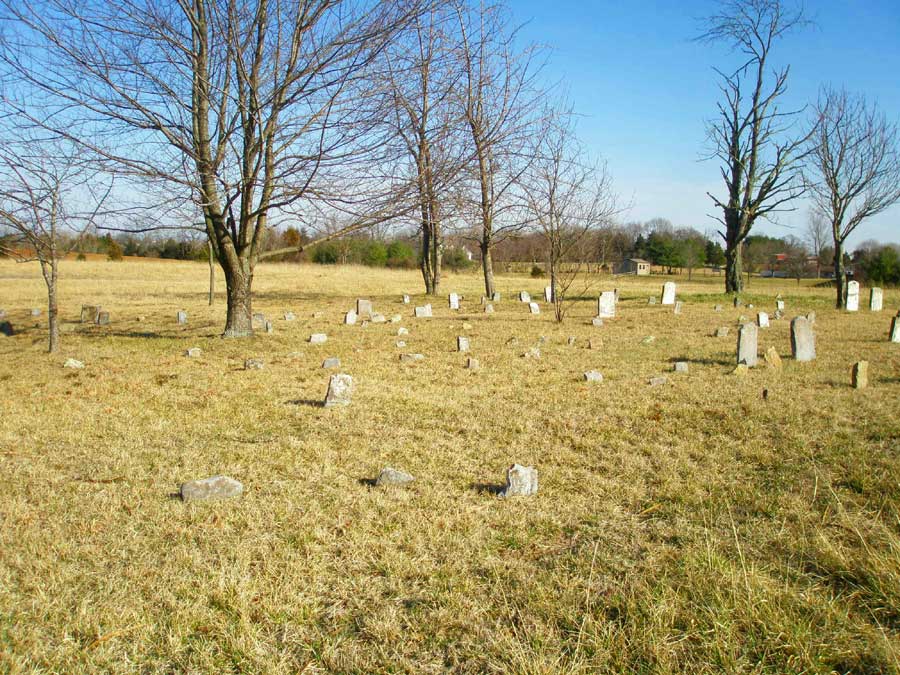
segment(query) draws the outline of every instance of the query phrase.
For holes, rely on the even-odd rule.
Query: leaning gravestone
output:
[[[592,370],[584,373],[583,376],[584,381],[589,382],[603,382],[603,375],[598,371]]]
[[[676,284],[670,281],[665,283],[663,287],[661,303],[663,305],[674,305],[676,296]]]
[[[449,293],[449,308],[452,310],[459,310],[460,306],[459,305],[459,297],[457,293]]]
[[[345,315],[344,321],[345,325],[354,325],[357,323],[358,317],[357,313],[353,310],[349,310]]]
[[[414,312],[416,318],[430,318],[433,316],[432,312],[432,308],[430,304],[426,304],[426,305],[415,308]]]
[[[187,324],[188,318],[188,314],[182,310],[177,312],[176,320],[179,325],[183,325]]]
[[[232,498],[240,496],[243,491],[243,485],[238,481],[227,476],[220,475],[208,478],[186,482],[180,486],[180,496],[184,502],[203,500],[216,500]]]
[[[202,350],[196,346],[191,348],[187,349],[185,355],[190,358],[199,358],[202,354]]]
[[[540,314],[540,308],[538,304],[534,302],[529,302],[530,313],[534,315]]]
[[[95,324],[98,325],[110,325],[110,317],[109,312],[105,311],[101,311],[97,314]]]
[[[82,305],[80,319],[81,323],[97,323],[97,317],[101,310],[101,306]]]
[[[514,464],[507,470],[506,487],[499,493],[502,497],[525,496],[531,496],[537,493],[538,489],[538,472],[532,467],[528,467]]]
[[[603,291],[598,298],[598,309],[597,318],[615,318],[616,306],[615,291]]]
[[[859,305],[859,283],[853,280],[852,280],[847,283],[847,291],[845,305],[846,311],[850,312],[854,312],[858,311]]]
[[[674,305],[674,314],[679,315],[682,313],[683,307],[683,302],[681,301],[676,301]]]
[[[870,295],[869,310],[875,312],[882,311],[883,307],[883,290],[877,286],[870,289]]]
[[[350,405],[354,386],[353,381],[351,376],[346,374],[337,374],[330,377],[325,399],[324,403],[324,407],[346,406]]]
[[[777,370],[781,370],[782,366],[782,361],[778,352],[774,346],[770,346],[766,351],[764,357],[767,365],[770,369]]]
[[[529,303],[531,302],[530,294],[524,291],[520,291],[519,296],[519,298],[520,302]]]
[[[812,325],[805,317],[795,317],[791,322],[791,339],[792,355],[796,361],[805,362],[814,360],[816,358],[815,343],[815,337]]]
[[[548,303],[552,302],[552,289],[550,286],[546,286],[544,290],[544,298],[546,303]]]
[[[861,361],[854,364],[852,368],[852,386],[856,389],[862,389],[868,386],[868,361]]]
[[[898,315],[892,319],[889,337],[890,342],[895,343],[900,343],[900,312]]]
[[[758,329],[756,325],[751,323],[744,323],[739,328],[738,333],[737,356],[737,363],[746,365],[749,367],[755,367],[758,362]]]
[[[757,323],[760,328],[766,328],[770,327],[770,324],[768,314],[764,312],[758,312]]]
[[[457,336],[457,351],[462,352],[468,352],[470,347],[469,339],[464,336]]]
[[[335,357],[330,357],[323,360],[322,367],[323,369],[327,369],[336,368],[340,367],[341,363],[339,358]]]

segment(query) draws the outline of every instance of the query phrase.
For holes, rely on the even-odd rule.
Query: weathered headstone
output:
[[[186,350],[185,355],[190,358],[199,358],[202,354],[202,350],[198,347],[193,347]]]
[[[544,298],[546,303],[548,303],[552,302],[552,286],[548,286],[544,288]]]
[[[460,352],[465,352],[469,351],[470,345],[468,337],[462,336],[457,336],[457,350]]]
[[[774,317],[776,320],[780,320],[783,318],[784,314],[783,310],[779,309],[776,309],[774,313]]]
[[[714,307],[714,311],[717,312],[722,312],[723,310],[723,306],[720,304],[716,304]]]
[[[770,327],[769,317],[766,312],[758,312],[757,319],[757,323],[760,328],[766,328]]]
[[[493,304],[487,303],[484,307],[484,313],[486,314],[490,314],[494,313],[494,309]]]
[[[394,469],[390,467],[385,467],[380,473],[375,482],[376,487],[383,487],[404,485],[414,481],[414,477],[408,473]]]
[[[653,305],[657,304],[657,298],[654,296],[650,296],[652,297],[648,298],[648,305]]]
[[[345,315],[344,321],[345,325],[355,325],[358,320],[358,314],[353,310],[349,310]]]
[[[847,312],[854,312],[858,311],[859,305],[859,283],[854,280],[847,282],[845,306]]]
[[[584,381],[589,382],[603,382],[603,377],[599,371],[593,370],[584,373],[583,376]]]
[[[36,317],[41,316],[42,310],[39,308],[32,308],[30,312],[30,313],[32,317]]]
[[[532,467],[528,467],[517,464],[513,464],[507,471],[506,486],[500,493],[502,497],[525,496],[531,496],[537,493],[538,489],[538,472]]]
[[[597,318],[615,318],[616,306],[615,291],[603,291],[598,298],[598,305]]]
[[[493,292],[492,299],[491,297],[492,302],[499,303],[501,300],[501,295],[499,292],[495,292],[494,294]]]
[[[720,338],[727,337],[730,333],[730,327],[719,327],[715,332],[715,337]]]
[[[865,389],[868,385],[868,361],[861,361],[854,364],[852,368],[852,386],[856,389]]]
[[[689,366],[688,362],[683,361],[679,361],[674,364],[674,372],[683,373],[687,373],[689,370]]]
[[[870,290],[870,298],[869,307],[870,311],[877,312],[882,311],[883,307],[883,290],[879,287],[872,287]]]
[[[398,336],[407,335],[409,332],[407,328],[401,326],[401,327],[398,328],[397,333]]]
[[[80,319],[81,323],[96,323],[97,317],[101,310],[101,306],[82,305]]]
[[[325,408],[340,406],[346,406],[350,405],[354,386],[353,380],[351,376],[347,374],[337,374],[330,377],[325,399],[324,404]]]
[[[80,361],[73,358],[68,358],[65,362],[63,366],[64,368],[77,369],[82,369],[85,367],[83,362]]]
[[[900,314],[892,319],[892,321],[889,336],[889,341],[893,343],[900,343]]]
[[[259,370],[263,369],[264,365],[263,361],[260,359],[253,358],[249,358],[244,360],[244,370]]]
[[[283,316],[284,321],[294,321],[296,318],[295,314],[292,312],[285,312]]]
[[[792,354],[794,359],[801,362],[811,361],[816,358],[815,341],[814,331],[811,323],[804,317],[795,317],[791,322],[791,340]]]
[[[267,320],[265,314],[261,313],[253,313],[252,318],[252,326],[254,330],[262,330],[265,328],[265,324]]]
[[[341,364],[340,358],[334,357],[329,357],[323,360],[322,367],[324,369],[339,368]]]
[[[571,346],[575,345],[577,341],[576,337],[572,336],[569,336],[567,340],[567,345]]]
[[[534,302],[530,302],[529,305],[530,313],[534,315],[540,314],[540,308],[538,304]]]
[[[663,305],[674,305],[676,300],[676,283],[669,281],[664,284],[663,287],[661,303]]]
[[[410,302],[410,297],[408,294],[404,294],[402,297],[402,303],[405,304],[409,304]]]
[[[781,299],[776,299],[776,310],[784,311],[785,309],[785,301]]]
[[[272,322],[268,320],[264,323],[264,327],[265,333],[269,334],[273,334],[274,332],[274,326]]]
[[[541,357],[541,353],[539,348],[535,346],[531,348],[527,351],[522,354],[522,358],[531,359],[539,360]]]
[[[187,324],[188,318],[187,312],[182,310],[177,312],[176,316],[176,320],[179,325],[183,325]]]
[[[478,360],[474,358],[468,357],[466,368],[472,370],[476,370],[480,369],[480,364]]]
[[[599,317],[594,317],[591,322],[592,326],[597,327],[601,327],[605,324],[604,323],[603,319]]]
[[[758,329],[756,325],[751,323],[743,323],[738,330],[737,357],[736,362],[745,364],[749,367],[755,367],[758,362]]]
[[[110,325],[110,316],[108,311],[101,311],[96,315],[96,325]]]
[[[327,335],[323,333],[317,333],[310,335],[309,340],[308,340],[310,344],[324,344],[327,340]]]
[[[519,298],[520,302],[529,303],[531,302],[530,294],[529,293],[524,291],[520,291],[519,296]]]
[[[356,306],[356,314],[361,318],[368,318],[372,315],[373,311],[373,306],[371,301],[367,299],[357,299]]]
[[[374,323],[386,323],[386,318],[383,314],[376,313],[371,316],[371,322]]]
[[[459,297],[457,293],[449,293],[449,308],[452,310],[459,310]]]
[[[402,317],[400,314],[396,314],[391,317],[390,322],[393,323],[398,323],[402,321]]]
[[[774,370],[780,370],[782,367],[782,361],[778,352],[774,346],[770,346],[766,351],[764,355],[765,360],[768,367]]]
[[[654,387],[665,385],[668,381],[667,377],[663,376],[651,377],[648,382],[649,386]]]
[[[674,314],[679,315],[682,313],[683,307],[683,302],[681,301],[676,301],[674,305]]]
[[[239,497],[243,491],[243,485],[238,481],[225,475],[221,475],[187,482],[180,486],[180,498],[185,502],[204,500],[218,500]]]
[[[429,318],[433,316],[432,312],[432,308],[430,304],[427,304],[423,306],[416,307],[414,311],[416,318]]]
[[[424,359],[424,355],[420,353],[405,353],[399,355],[399,361],[405,363],[410,362],[419,361]]]

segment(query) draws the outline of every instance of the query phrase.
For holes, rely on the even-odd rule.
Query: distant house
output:
[[[651,271],[651,262],[641,259],[633,258],[624,260],[620,265],[618,271],[619,274],[649,275]]]

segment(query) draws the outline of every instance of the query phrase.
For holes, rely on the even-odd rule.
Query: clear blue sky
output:
[[[724,194],[716,162],[700,160],[706,146],[705,121],[714,115],[718,92],[712,66],[737,64],[736,57],[724,49],[691,41],[701,31],[702,19],[717,7],[715,0],[671,0],[651,2],[600,2],[593,0],[509,0],[517,22],[526,22],[524,38],[547,45],[551,51],[546,76],[553,81],[563,81],[581,118],[579,134],[589,149],[606,159],[623,200],[634,203],[625,220],[645,220],[658,216],[705,231],[717,225],[708,215],[714,211],[706,191]],[[873,99],[894,120],[900,119],[900,0],[807,0],[806,7],[816,25],[789,35],[773,52],[774,63],[791,65],[788,100],[798,108],[815,99],[821,84],[840,85]],[[850,244],[870,238],[900,243],[900,207],[896,207],[862,224]],[[778,236],[793,234],[802,238],[808,204],[800,201],[797,212],[780,215],[780,225],[762,223],[758,231]]]

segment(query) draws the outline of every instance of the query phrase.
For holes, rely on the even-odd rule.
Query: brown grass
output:
[[[192,263],[66,262],[62,269],[63,353],[45,354],[45,329],[27,314],[45,301],[37,267],[0,262],[0,300],[20,334],[0,340],[0,671],[12,673],[542,673],[897,672],[900,649],[900,348],[885,339],[900,293],[887,291],[885,313],[848,315],[831,309],[831,289],[754,279],[748,299],[771,312],[779,290],[788,302],[787,318],[815,309],[819,359],[809,364],[791,362],[787,319],[761,332],[761,351],[774,344],[786,361],[782,373],[759,368],[744,377],[730,375],[736,339],[708,337],[718,325],[735,326],[739,314],[720,293],[721,279],[678,280],[685,314],[645,303],[665,278],[604,280],[597,288],[621,288],[620,317],[597,329],[588,324],[596,302],[585,297],[559,326],[547,308],[535,318],[512,297],[521,288],[538,297],[544,282],[520,276],[499,279],[504,298],[493,317],[480,313],[478,275],[449,276],[443,289],[466,295],[461,313],[450,313],[445,297],[434,300],[435,319],[415,320],[399,295],[422,288],[417,273],[267,264],[257,271],[255,309],[273,317],[277,333],[242,341],[223,341],[224,305],[205,306],[206,266]],[[240,479],[247,490],[238,501],[186,504],[170,497],[182,481],[222,473]],[[320,409],[329,373],[319,368],[325,356],[338,356],[357,382],[354,403],[347,409]],[[397,325],[342,326],[341,318],[356,297],[370,297],[387,317],[399,312],[410,331],[403,351],[395,347]],[[536,498],[503,500],[491,493],[512,461],[537,466],[542,487]],[[365,483],[387,464],[413,473],[418,479],[409,489],[379,490]],[[104,305],[113,319],[106,328],[76,324],[81,303]],[[850,389],[850,366],[859,359],[870,360],[870,390]],[[467,333],[482,371],[470,373],[454,344]],[[398,351],[423,352],[425,361],[400,365]],[[580,375],[591,368],[603,372],[604,383],[586,385]],[[544,335],[540,362],[520,357]],[[263,358],[263,371],[241,370],[246,357]],[[67,356],[86,362],[83,372],[62,369]],[[669,372],[675,359],[691,362],[687,376]],[[313,331],[329,333],[323,347],[304,342]],[[668,373],[668,385],[649,388],[648,377]],[[189,326],[175,325],[177,309],[189,311]],[[199,360],[182,356],[191,345],[204,349]],[[602,340],[601,350],[585,349],[589,336]],[[295,323],[280,320],[287,309],[298,314]]]

